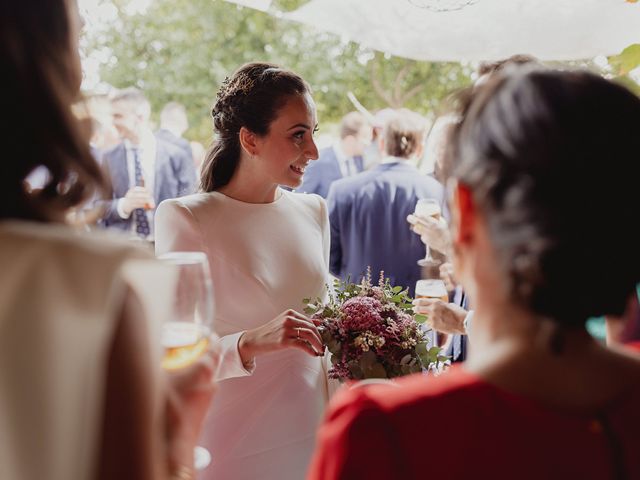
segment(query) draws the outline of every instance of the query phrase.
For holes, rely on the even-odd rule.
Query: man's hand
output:
[[[467,314],[465,309],[453,303],[446,303],[439,299],[427,298],[418,298],[413,301],[415,314],[427,315],[427,323],[431,325],[433,329],[439,332],[449,334],[466,334],[464,326],[464,320]]]
[[[155,208],[155,203],[153,197],[145,187],[137,186],[128,190],[122,201],[122,210],[125,215],[130,216],[133,210],[140,208],[145,209],[151,209]]]
[[[452,243],[450,234],[447,223],[441,216],[437,219],[433,217],[427,217],[412,215],[408,215],[407,222],[410,223],[412,231],[420,235],[421,241],[426,245],[450,258],[451,247]]]
[[[441,264],[439,268],[440,277],[444,282],[447,291],[449,292],[453,291],[456,287],[457,283],[456,279],[454,277],[454,271],[453,264],[449,262],[444,262],[446,263]]]

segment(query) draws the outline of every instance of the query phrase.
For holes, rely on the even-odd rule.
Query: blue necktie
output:
[[[363,171],[364,169],[364,161],[363,157],[358,155],[358,156],[353,157],[353,160],[355,164],[357,174]]]
[[[140,237],[145,238],[150,234],[149,222],[145,210],[142,208],[136,208],[133,213],[136,227],[136,232]],[[135,147],[132,151],[134,159],[135,177],[135,182],[136,186],[144,186],[144,181],[139,155],[139,150]]]

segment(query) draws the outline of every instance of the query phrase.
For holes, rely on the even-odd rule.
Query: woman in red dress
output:
[[[313,480],[404,479],[418,478],[563,479],[640,479],[640,360],[626,353],[612,350],[591,339],[583,325],[589,316],[620,315],[640,278],[640,240],[637,227],[630,217],[638,204],[640,100],[626,89],[589,73],[520,68],[501,73],[476,89],[462,105],[461,122],[452,135],[449,152],[450,181],[456,273],[476,308],[471,329],[472,348],[466,364],[436,378],[417,375],[399,381],[400,389],[381,385],[343,391],[335,400],[319,433],[318,446],[308,477]],[[602,235],[601,222],[614,226]]]

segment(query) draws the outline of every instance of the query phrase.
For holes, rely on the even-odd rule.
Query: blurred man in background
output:
[[[302,184],[296,191],[307,193],[315,193],[326,199],[331,184],[336,180],[354,175],[363,171],[365,169],[363,155],[366,147],[371,143],[372,129],[364,116],[358,112],[351,112],[342,118],[340,126],[340,140],[330,147],[323,149],[319,152],[319,159],[308,166],[304,175]]]

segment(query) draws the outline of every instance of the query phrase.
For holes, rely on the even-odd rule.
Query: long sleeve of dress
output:
[[[155,248],[157,256],[167,252],[184,251],[201,251],[209,255],[208,249],[203,240],[203,236],[198,222],[188,207],[181,203],[179,199],[173,199],[162,202],[156,210],[155,223]],[[231,378],[247,376],[252,374],[254,365],[250,365],[248,370],[244,365],[238,350],[238,342],[243,331],[220,337],[218,341],[220,357],[214,380],[219,381]]]

